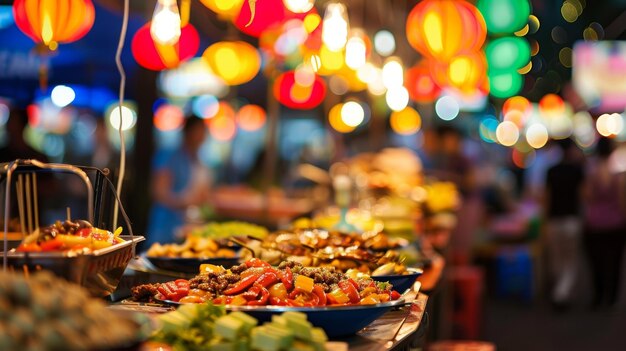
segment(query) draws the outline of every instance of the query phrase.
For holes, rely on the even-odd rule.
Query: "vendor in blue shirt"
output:
[[[198,152],[207,137],[207,129],[202,120],[196,117],[188,117],[183,128],[183,136],[181,146],[176,149],[159,151],[155,156],[153,162],[153,176],[151,186],[151,192],[153,200],[153,205],[151,210],[149,227],[146,234],[148,245],[156,242],[165,243],[174,241],[174,231],[185,223],[185,214],[187,209],[192,206],[199,206],[208,203],[212,178],[209,169],[198,159]]]

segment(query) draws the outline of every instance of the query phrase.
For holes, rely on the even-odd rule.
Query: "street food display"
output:
[[[265,238],[269,231],[264,227],[250,223],[239,221],[228,221],[226,222],[212,222],[204,225],[191,227],[186,234],[187,237],[195,237],[211,239],[215,240],[220,239],[227,239],[231,237],[253,237],[261,239]]]
[[[255,258],[228,269],[210,264],[200,266],[200,274],[189,280],[181,279],[164,283],[139,285],[132,289],[133,298],[138,301],[145,300],[167,301],[183,303],[201,303],[210,302],[234,306],[280,306],[305,307],[339,305],[368,305],[400,299],[400,295],[389,283],[378,283],[366,276],[351,278],[339,271],[328,267],[305,267],[298,262],[284,261],[277,267],[272,267],[269,263]]]
[[[232,248],[224,247],[216,241],[208,238],[192,236],[188,236],[182,244],[165,244],[155,243],[147,250],[146,255],[150,257],[191,258],[198,258],[202,259],[219,257],[220,258],[232,258],[236,256],[236,252]]]

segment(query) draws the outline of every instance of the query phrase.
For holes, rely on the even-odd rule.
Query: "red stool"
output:
[[[453,285],[454,305],[452,318],[453,334],[456,337],[466,339],[476,339],[479,337],[481,321],[482,297],[484,278],[484,274],[481,268],[473,266],[459,266],[451,268],[450,273],[450,278]]]
[[[478,341],[441,341],[430,344],[427,349],[429,351],[496,351],[496,347],[493,343]]]

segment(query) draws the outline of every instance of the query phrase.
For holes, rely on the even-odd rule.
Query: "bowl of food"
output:
[[[145,254],[146,259],[154,266],[159,269],[176,272],[187,273],[197,273],[201,264],[209,264],[220,265],[226,267],[230,267],[238,263],[237,252],[235,248],[229,246],[225,246],[217,241],[209,238],[192,236],[188,236],[182,244],[164,244],[156,243],[151,246]]]

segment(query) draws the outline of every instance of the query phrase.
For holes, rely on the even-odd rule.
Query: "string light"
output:
[[[172,45],[178,42],[181,34],[181,19],[177,4],[175,0],[158,0],[155,9],[150,28],[150,32],[153,39],[156,43],[163,45]]]

